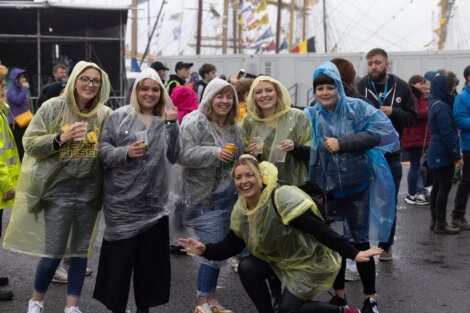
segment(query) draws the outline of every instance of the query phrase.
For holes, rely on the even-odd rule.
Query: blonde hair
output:
[[[160,97],[158,101],[153,110],[153,115],[159,116],[163,116],[165,106],[164,91],[164,90],[160,84],[155,80],[149,78],[145,78],[143,79],[137,83],[136,88],[136,93],[143,89],[143,82],[147,80],[148,79],[152,80],[156,82],[160,90]],[[138,98],[137,100],[138,105],[135,109],[140,113],[142,113],[141,106],[140,108],[140,103],[138,103]]]
[[[212,102],[215,97],[220,94],[225,93],[230,93],[232,96],[232,106],[231,110],[227,116],[226,117],[225,124],[234,125],[236,124],[238,120],[237,105],[237,99],[236,94],[233,87],[231,85],[227,85],[219,90],[215,96],[211,99],[209,105],[207,105],[206,113],[205,114],[208,120],[211,121],[214,119],[214,115],[215,113],[213,109],[212,108]]]
[[[255,87],[253,84],[252,87],[253,89],[256,89],[260,82],[265,82],[271,84],[274,88],[276,93],[276,97],[275,112],[272,114],[275,114],[284,110],[285,110],[285,104],[283,101],[283,95],[281,91],[281,90],[277,84],[271,81],[267,80],[260,80]],[[262,111],[259,107],[255,99],[255,90],[254,90],[253,91],[252,96],[252,100],[255,105],[254,106],[255,113],[260,117],[265,117],[267,116],[263,116]]]
[[[259,186],[262,186],[262,176],[258,160],[253,156],[249,154],[242,154],[234,163],[234,165],[232,169],[231,174],[232,179],[235,179],[235,171],[237,167],[242,166],[246,166],[254,173]]]

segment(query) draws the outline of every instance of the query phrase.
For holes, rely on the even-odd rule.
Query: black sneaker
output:
[[[330,293],[332,296],[332,297],[328,303],[333,305],[340,306],[346,306],[347,304],[346,296],[345,298],[342,298],[338,296],[334,295]]]
[[[364,313],[379,313],[378,308],[377,302],[372,298],[366,298],[364,301],[363,306],[361,312]]]

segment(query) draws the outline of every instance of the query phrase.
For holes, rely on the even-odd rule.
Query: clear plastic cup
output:
[[[256,143],[256,149],[255,153],[258,155],[263,153],[264,146],[264,142],[263,137],[252,137],[251,140],[252,142]]]
[[[135,131],[136,139],[140,141],[144,141],[144,144],[147,148],[148,144],[148,137],[147,130],[143,130],[139,131]]]
[[[280,144],[278,144],[275,146],[275,150],[276,162],[279,163],[284,163],[286,157],[287,151],[283,149],[282,148]]]
[[[83,126],[85,133],[86,134],[82,137],[76,138],[74,138],[74,141],[82,141],[86,140],[87,136],[88,126],[88,122],[84,121],[83,122],[79,122],[75,123],[75,125],[79,124]]]

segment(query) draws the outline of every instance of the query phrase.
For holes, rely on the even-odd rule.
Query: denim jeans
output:
[[[402,167],[400,159],[395,161],[388,162],[393,177],[395,188],[395,198],[396,202],[395,211],[395,216],[394,220],[389,237],[388,241],[386,242],[380,242],[378,246],[380,247],[378,248],[388,249],[392,244],[393,246],[396,227],[396,223],[397,219],[396,215],[397,211],[396,207],[397,205],[397,201],[400,184],[402,176]]]
[[[80,297],[85,277],[87,262],[87,258],[72,257],[70,260],[70,265],[68,273],[67,291],[67,295],[78,298]],[[47,291],[55,272],[62,259],[41,258],[38,264],[35,277],[34,286],[34,291],[41,294],[45,294]]]
[[[423,182],[423,174],[420,167],[420,161],[422,153],[422,148],[411,148],[406,150],[410,159],[410,166],[409,171],[407,176],[408,188],[408,195],[415,195],[418,193],[423,193],[424,189]]]
[[[221,241],[227,233],[229,229],[231,212],[236,201],[235,187],[232,181],[226,189],[218,193],[214,194],[211,208],[197,207],[192,208],[186,225],[192,228],[201,242],[205,244],[210,243],[215,243]],[[198,296],[206,297],[212,291],[216,288],[218,278],[220,271],[219,262],[211,261],[203,259],[198,271],[197,286]]]

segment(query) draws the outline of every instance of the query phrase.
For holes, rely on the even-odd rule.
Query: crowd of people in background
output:
[[[131,88],[129,104],[113,111],[106,104],[111,89],[106,72],[94,63],[79,61],[69,74],[66,65],[54,64],[51,80],[42,88],[36,112],[32,113],[27,72],[20,68],[8,69],[0,63],[0,234],[3,209],[13,208],[3,241],[3,249],[39,257],[27,313],[46,313],[45,300],[50,282],[67,283],[64,313],[81,313],[78,306],[85,277],[93,272],[87,265],[96,237],[98,215],[103,211],[105,227],[93,297],[114,313],[125,313],[132,277],[137,313],[144,313],[169,301],[171,274],[170,252],[198,256],[197,286],[194,313],[233,313],[218,296],[216,288],[222,261],[232,257],[244,289],[259,313],[378,313],[374,255],[384,262],[392,261],[397,221],[397,206],[404,158],[410,161],[407,177],[408,189],[404,201],[410,205],[430,205],[429,230],[438,234],[455,234],[470,227],[465,217],[470,184],[470,65],[463,70],[465,84],[461,91],[456,90],[459,83],[456,73],[441,69],[413,75],[408,82],[391,73],[387,52],[377,47],[366,54],[368,74],[359,79],[352,63],[347,59],[335,58],[312,70],[312,83],[315,100],[302,111],[292,100],[286,87],[274,77],[248,74],[244,70],[225,79],[217,76],[217,67],[206,62],[195,72],[191,72],[194,63],[178,61],[167,82],[168,67],[157,61],[140,73]],[[363,289],[362,309],[348,306],[345,290],[346,259],[355,264]],[[448,221],[447,203],[456,167],[462,170],[455,199],[455,206]],[[0,301],[14,298],[7,277],[0,277]],[[316,301],[317,294],[333,288],[334,292],[329,302]],[[182,227],[188,236],[177,241],[175,230]],[[318,201],[312,187],[326,196],[324,202]]]

